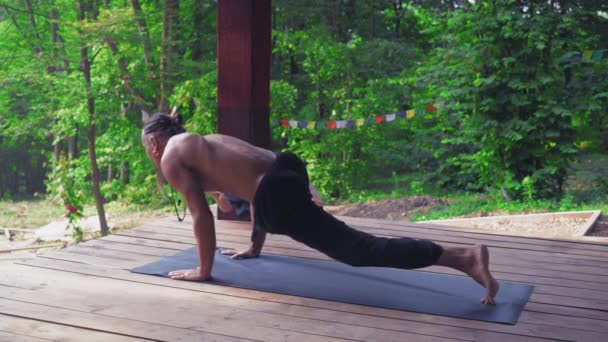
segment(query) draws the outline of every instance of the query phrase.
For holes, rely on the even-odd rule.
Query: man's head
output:
[[[144,121],[144,126],[142,132],[142,142],[150,159],[158,166],[162,157],[166,144],[172,136],[186,132],[182,125],[182,118],[173,111],[170,115],[163,113],[157,113],[151,116],[145,112],[142,112],[142,117]]]

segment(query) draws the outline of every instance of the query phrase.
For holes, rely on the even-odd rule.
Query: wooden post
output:
[[[218,129],[219,133],[236,137],[263,148],[270,148],[269,104],[270,98],[269,82],[270,78],[271,44],[271,0],[218,0],[217,27],[218,85]],[[218,218],[223,219],[233,218],[218,212]]]

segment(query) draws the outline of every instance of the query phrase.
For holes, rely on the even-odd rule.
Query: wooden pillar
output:
[[[271,44],[271,0],[218,0],[217,27],[218,99],[218,132],[236,137],[263,148],[270,148],[269,104],[270,98],[269,82],[270,78]],[[229,218],[224,215],[217,215],[221,218]]]

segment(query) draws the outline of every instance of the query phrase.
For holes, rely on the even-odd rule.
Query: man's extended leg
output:
[[[292,238],[324,253],[334,259],[353,266],[364,266],[387,267],[406,269],[424,268],[433,265],[449,267],[464,272],[486,288],[486,295],[480,300],[485,304],[491,304],[500,287],[489,271],[489,255],[487,247],[482,245],[466,247],[444,247],[429,240],[418,240],[405,237],[399,238],[380,237],[352,228],[320,208],[308,205],[307,215],[301,218],[302,224],[294,225],[292,230],[287,234]]]
[[[495,296],[499,289],[499,284],[491,274],[489,270],[489,255],[488,248],[484,245],[477,245],[469,247],[443,247],[443,252],[435,265],[448,267],[456,269],[465,273],[474,279],[478,283],[486,288],[486,294],[480,301],[485,304],[493,304]]]

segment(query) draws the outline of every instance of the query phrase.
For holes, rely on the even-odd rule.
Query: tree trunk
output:
[[[144,60],[147,67],[149,80],[155,79],[155,71],[156,67],[152,55],[152,46],[145,18],[143,14],[139,0],[131,0],[132,7],[135,17],[136,24],[141,36],[144,55]]]
[[[17,19],[9,9],[8,5],[3,2],[2,6],[5,11],[10,18],[17,31],[19,32],[25,41],[29,42],[31,48],[33,52],[37,55],[42,52],[42,48],[40,39],[31,39],[23,29],[21,28]],[[35,36],[38,35],[36,30],[35,21],[31,21],[35,34]],[[33,12],[30,6],[30,18],[33,19]]]
[[[121,115],[125,118],[129,109],[132,105],[132,99],[135,94],[135,90],[130,87],[129,83],[131,78],[128,71],[127,66],[127,62],[124,57],[120,57],[117,61],[124,91],[130,95],[129,103],[126,105],[121,105]],[[127,161],[123,161],[120,168],[120,177],[122,184],[128,184],[128,166]],[[117,58],[118,52],[118,46],[116,42],[109,37],[105,37],[105,40],[109,47],[112,55]],[[111,179],[111,165],[110,167],[108,181],[112,180]]]
[[[205,18],[217,11],[217,8],[213,2],[207,5],[210,6],[205,10],[202,2],[195,2],[193,10],[193,18],[191,46],[191,60],[195,63],[194,68],[195,72],[193,76],[197,77],[201,75],[202,69],[199,62],[202,62],[204,50],[204,43],[203,34],[205,31]]]
[[[395,12],[395,32],[394,32],[396,37],[399,37],[400,33],[400,27],[403,9],[403,0],[394,0],[393,5]]]
[[[54,160],[58,162],[61,156],[61,143],[59,142],[53,146],[54,152]]]
[[[87,97],[87,107],[89,115],[89,124],[87,132],[89,151],[89,156],[91,168],[91,176],[93,188],[93,193],[95,200],[102,235],[107,235],[109,230],[106,219],[103,200],[100,189],[100,176],[96,156],[95,141],[96,137],[95,114],[95,99],[92,92],[90,67],[91,68],[88,52],[88,48],[83,38],[81,38],[81,65],[84,77]],[[87,3],[85,8],[85,0],[78,0],[78,19],[80,22],[84,21],[87,10],[91,16],[90,19],[95,19],[95,14],[94,9],[89,7],[92,3]]]
[[[35,38],[39,45],[42,41],[38,32],[34,14],[32,6],[30,1],[28,0],[24,0],[27,9],[30,22],[30,23],[32,27]],[[39,48],[39,52],[42,51],[42,47],[40,44]]]
[[[60,67],[52,66],[55,71],[55,76],[58,77],[62,70],[67,75],[71,75],[71,70],[65,49],[65,46],[63,38],[59,33],[58,23],[59,16],[56,9],[49,10],[49,18],[52,19],[51,24],[51,30],[53,46],[51,50],[52,52],[53,61],[60,58],[63,60],[63,69]],[[79,127],[76,124],[76,132],[74,136],[68,138],[68,155],[70,159],[78,158],[77,141]]]
[[[129,183],[129,172],[127,164],[126,163],[122,165],[120,171],[120,177],[121,183],[125,185]]]
[[[108,164],[107,175],[107,181],[108,183],[112,181],[113,177],[113,168],[111,164],[109,166]]]
[[[176,66],[178,43],[177,35],[178,31],[179,7],[179,0],[165,0],[165,5],[163,19],[162,52],[160,63],[160,89],[161,96],[158,108],[159,112],[168,112],[170,107],[168,99],[173,90],[174,83],[174,79],[176,72]]]
[[[370,39],[372,39],[373,40],[375,36],[376,27],[375,18],[375,0],[371,0],[371,4],[370,5],[371,9],[370,18],[370,28],[371,26],[370,33]]]
[[[340,0],[333,0],[330,5],[331,6],[329,16],[330,14],[329,21],[331,31],[334,35],[336,38],[338,35],[338,25],[337,20],[339,13],[339,6]]]

